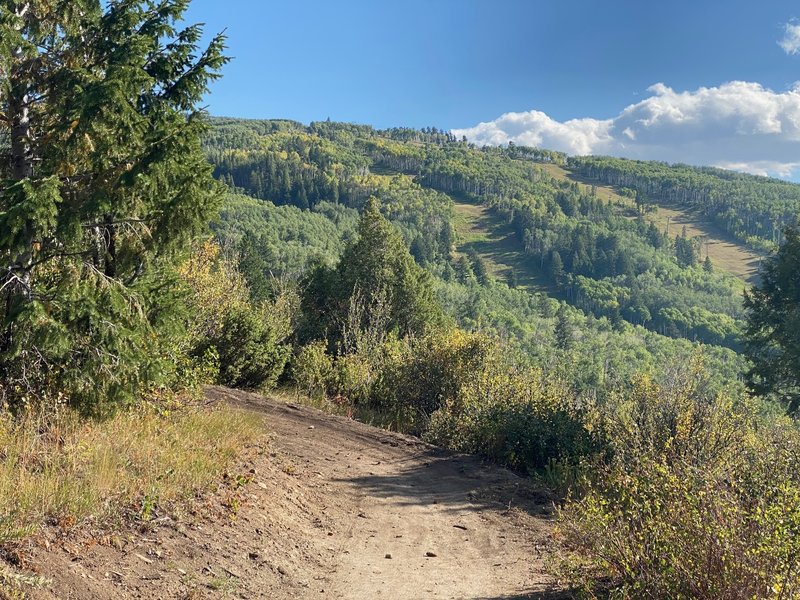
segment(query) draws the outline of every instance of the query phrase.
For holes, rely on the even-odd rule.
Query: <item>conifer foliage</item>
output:
[[[305,336],[312,338],[328,335],[331,341],[341,341],[343,330],[350,326],[360,328],[369,325],[362,321],[380,314],[385,316],[379,328],[405,336],[422,334],[441,319],[441,313],[433,294],[431,277],[428,272],[417,265],[405,245],[401,236],[381,214],[379,203],[373,198],[366,203],[358,228],[358,238],[346,248],[336,269],[320,265],[306,278],[303,307],[307,322]],[[355,305],[360,305],[369,310],[359,311]],[[362,312],[367,314],[356,316],[353,312]]]
[[[217,35],[206,49],[200,49],[201,27],[177,28],[190,0],[114,0],[103,6],[99,0],[5,0],[0,5],[0,213],[1,312],[0,365],[5,401],[12,403],[64,395],[70,401],[93,409],[100,399],[120,400],[169,375],[156,332],[175,320],[174,288],[169,274],[184,243],[205,226],[216,207],[218,195],[198,139],[205,126],[198,102],[225,62],[223,37]]]
[[[790,411],[796,413],[800,407],[800,230],[788,227],[784,232],[784,242],[776,253],[765,261],[761,274],[761,282],[745,295],[745,305],[748,311],[748,320],[746,332],[746,352],[753,364],[747,376],[748,385],[751,391],[759,395],[775,397],[784,403]]]

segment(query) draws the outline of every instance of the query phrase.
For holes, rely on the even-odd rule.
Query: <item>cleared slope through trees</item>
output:
[[[51,581],[51,586],[32,590],[32,598],[269,598],[277,600],[307,598],[355,599],[511,599],[565,597],[545,572],[552,528],[546,495],[527,480],[474,458],[449,453],[407,436],[385,432],[351,420],[241,392],[215,387],[206,392],[210,402],[226,402],[262,415],[271,438],[230,476],[235,479],[248,475],[233,501],[228,493],[202,500],[203,510],[184,516],[157,514],[155,521],[111,535],[83,530],[65,537],[53,530],[26,552],[25,565]]]
[[[453,197],[455,210],[454,226],[459,237],[457,252],[464,254],[474,250],[486,263],[488,273],[500,281],[509,282],[512,272],[516,275],[517,285],[532,292],[537,291],[558,295],[557,291],[536,267],[536,259],[526,256],[512,228],[501,218],[494,214],[485,205],[462,198]]]
[[[658,197],[651,200],[657,204],[658,210],[654,213],[646,213],[645,219],[654,222],[661,231],[666,231],[671,239],[680,234],[685,226],[688,237],[697,237],[703,239],[701,251],[702,258],[708,253],[714,266],[730,273],[748,283],[753,283],[756,279],[762,256],[738,242],[707,218],[687,208],[662,202]],[[619,194],[613,186],[577,174],[563,167],[553,164],[541,164],[546,173],[556,179],[573,182],[585,187],[594,187],[598,197],[604,200],[633,207],[634,201]]]

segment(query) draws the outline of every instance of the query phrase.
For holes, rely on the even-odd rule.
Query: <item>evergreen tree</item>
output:
[[[238,270],[246,280],[251,300],[256,303],[270,299],[273,289],[270,279],[269,267],[265,257],[267,245],[247,234],[239,245],[239,251]]]
[[[475,280],[475,275],[473,271],[472,266],[466,255],[460,255],[457,260],[455,266],[455,271],[460,282],[466,284]]]
[[[651,222],[650,223],[647,230],[647,238],[649,242],[654,248],[658,249],[662,248],[665,244],[664,236],[659,230],[655,223]]]
[[[469,260],[472,267],[472,270],[478,282],[482,285],[488,285],[490,282],[490,277],[484,259],[472,248],[469,253]]]
[[[445,258],[449,260],[453,246],[453,231],[452,226],[448,221],[442,225],[439,236],[439,241],[440,251]]]
[[[646,205],[646,200],[644,194],[637,190],[636,189],[635,196],[635,203],[638,215],[644,213]]]
[[[559,251],[553,251],[551,256],[550,267],[550,273],[552,278],[555,282],[559,283],[563,280],[564,274],[564,269],[563,262],[560,255]]]
[[[518,275],[515,269],[511,269],[508,274],[508,284],[512,289],[516,289],[519,285]]]
[[[203,31],[197,26],[177,29],[190,0],[165,0],[161,2],[117,1],[103,8],[99,0],[5,0],[0,7],[0,138],[10,159],[2,168],[4,180],[0,185],[0,258],[3,262],[2,305],[4,329],[0,338],[0,369],[6,394],[19,389],[19,397],[43,398],[64,391],[72,402],[93,405],[100,400],[128,398],[166,373],[154,343],[154,329],[175,321],[167,270],[189,238],[205,227],[217,204],[216,186],[198,141],[205,125],[196,105],[225,62],[223,37],[216,37],[204,51],[197,47]]]
[[[707,255],[704,261],[703,266],[704,271],[708,273],[712,273],[713,271],[713,264],[710,258],[711,257]]]
[[[388,305],[388,320],[386,327],[402,336],[424,333],[441,319],[441,311],[434,297],[431,276],[415,262],[398,231],[381,215],[378,201],[371,197],[366,204],[358,228],[358,238],[347,246],[335,271],[318,265],[306,280],[303,305],[307,316],[318,323],[326,325],[332,341],[337,341],[341,334],[341,328],[346,321],[353,301],[357,300],[363,304],[367,313],[380,301]],[[311,325],[307,328],[319,337],[321,327]]]
[[[564,351],[570,350],[574,344],[574,334],[572,325],[568,317],[566,305],[561,304],[556,314],[556,323],[554,333],[557,348]]]
[[[675,253],[678,264],[682,267],[688,267],[695,266],[698,261],[698,254],[695,241],[687,237],[685,225],[680,236],[676,236],[675,241]]]
[[[434,251],[429,242],[428,239],[420,235],[419,235],[414,238],[410,247],[410,251],[415,260],[418,264],[423,266],[433,261],[434,257]]]
[[[776,397],[786,404],[791,412],[796,412],[800,406],[800,231],[796,229],[786,229],[784,242],[776,254],[764,261],[760,283],[744,296],[748,322],[745,334],[746,352],[753,365],[747,376],[748,387],[754,394]]]

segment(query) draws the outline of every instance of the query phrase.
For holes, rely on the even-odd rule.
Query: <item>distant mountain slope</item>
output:
[[[663,200],[658,194],[647,197],[648,210],[644,214],[645,220],[655,223],[659,230],[665,232],[670,237],[682,233],[684,226],[689,237],[701,239],[700,254],[709,256],[715,265],[747,282],[751,282],[756,279],[763,252],[754,250],[727,232],[709,217],[693,207]],[[555,178],[564,181],[573,181],[590,188],[594,188],[597,196],[617,204],[622,208],[636,214],[636,200],[629,195],[623,195],[618,188],[598,179],[581,175],[565,166],[550,164],[542,167]]]
[[[476,253],[486,262],[489,273],[498,280],[505,282],[514,287],[534,292],[543,292],[552,294],[558,290],[547,277],[545,272],[536,265],[534,261],[527,260],[514,231],[508,222],[501,218],[486,206],[478,202],[462,199],[454,203],[455,215],[454,223],[458,241],[456,246],[457,252],[468,257]]]
[[[306,125],[288,121],[243,121],[217,118],[205,145],[217,177],[233,189],[258,199],[318,212],[321,206],[339,205],[358,210],[371,195],[380,199],[385,214],[402,232],[416,260],[445,281],[463,281],[484,270],[504,282],[528,286],[536,279],[538,289],[548,290],[594,316],[616,323],[626,321],[668,335],[737,348],[742,316],[740,281],[726,271],[742,274],[748,271],[715,251],[710,254],[689,223],[683,236],[673,227],[670,236],[646,206],[655,200],[643,192],[615,187],[583,185],[565,178],[560,168],[569,164],[576,174],[601,178],[611,176],[587,159],[569,159],[562,154],[527,148],[476,148],[436,129],[395,129],[379,131],[367,126],[325,122]],[[480,213],[483,226],[505,224],[508,233],[487,244],[464,236],[484,234],[470,229],[468,205]],[[764,198],[775,192],[775,180],[732,178],[733,183],[745,181],[750,198],[758,195],[758,183],[765,184]],[[699,182],[712,177],[725,181],[715,171],[697,170]],[[336,244],[328,244],[321,252],[335,253]],[[785,219],[787,208],[775,218]],[[707,253],[711,262],[701,264]]]
[[[692,209],[707,217],[736,239],[758,250],[770,251],[782,240],[781,231],[784,226],[796,223],[800,212],[800,185],[772,178],[751,175],[709,167],[701,168],[657,162],[635,161],[604,157],[569,158],[568,165],[577,173],[615,186],[633,189],[646,197]]]

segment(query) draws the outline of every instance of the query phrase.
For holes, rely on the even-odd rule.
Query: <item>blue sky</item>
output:
[[[734,0],[653,2],[642,0],[409,0],[400,1],[290,0],[194,0],[187,20],[205,22],[209,32],[227,29],[232,62],[208,99],[213,114],[257,118],[290,118],[305,122],[328,118],[372,124],[379,127],[398,125],[455,129],[480,143],[535,142],[575,153],[590,151],[678,161],[693,143],[686,162],[704,162],[788,176],[800,166],[800,151],[788,129],[800,127],[800,94],[791,90],[800,77],[800,27],[792,30],[793,19],[800,18],[800,3],[778,0],[763,2]],[[741,141],[741,150],[714,157],[714,148],[696,148],[714,138],[719,149]],[[782,150],[763,152],[777,133]],[[626,117],[625,108],[645,102]],[[731,112],[729,120],[708,118]],[[750,87],[727,86],[731,82],[746,82]],[[663,120],[666,113],[677,115],[673,122]],[[704,127],[685,128],[701,119]],[[657,128],[636,127],[657,121]],[[772,116],[761,123],[761,112]]]

